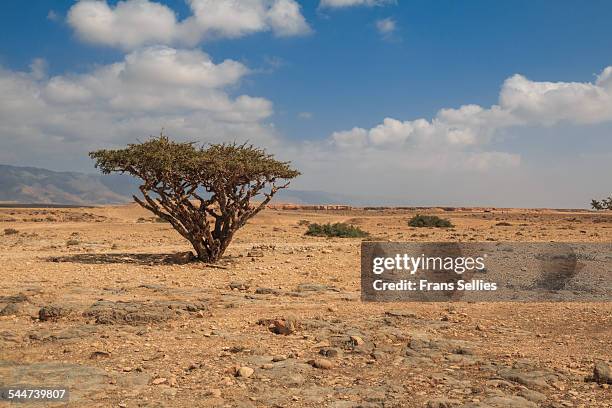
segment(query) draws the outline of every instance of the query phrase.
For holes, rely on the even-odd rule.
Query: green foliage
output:
[[[166,136],[162,135],[142,143],[129,144],[127,148],[114,150],[99,150],[88,154],[96,162],[96,166],[105,174],[113,172],[129,173],[146,181],[156,182],[198,184],[211,188],[221,182],[224,188],[229,189],[255,182],[272,182],[277,179],[291,179],[297,177],[300,173],[290,167],[289,163],[277,161],[263,150],[246,144],[212,144],[208,146],[196,147],[194,142],[174,142]]]
[[[423,215],[417,215],[409,220],[408,225],[412,227],[427,227],[446,228],[450,228],[455,226],[449,221],[451,220],[441,218],[437,216]]]
[[[364,231],[358,227],[346,223],[322,224],[313,223],[308,226],[306,234],[310,236],[330,237],[353,238],[360,238],[369,236],[368,232]]]
[[[14,235],[19,233],[20,232],[16,229],[12,228],[8,228],[4,229],[4,235]]]
[[[612,196],[611,196],[606,199],[601,200],[601,201],[593,199],[591,202],[591,207],[595,210],[612,210]]]
[[[219,259],[229,244],[235,232],[262,209],[280,189],[288,187],[289,181],[301,173],[290,167],[290,163],[278,161],[264,150],[247,144],[228,143],[199,146],[191,142],[176,142],[163,135],[144,142],[130,145],[123,149],[94,151],[89,154],[99,169],[106,174],[114,172],[127,173],[142,180],[140,188],[143,198],[133,196],[136,202],[156,215],[163,222],[168,222],[184,237],[191,242],[200,260],[212,263]],[[257,205],[251,202],[260,199]]]

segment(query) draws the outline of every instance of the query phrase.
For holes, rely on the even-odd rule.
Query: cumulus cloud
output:
[[[262,31],[271,31],[278,36],[291,36],[308,34],[311,30],[301,12],[300,5],[294,0],[187,0],[193,15],[179,22],[174,11],[165,5],[147,0],[123,0],[112,6],[105,1],[80,0],[69,10],[67,20],[80,39],[87,42],[130,50],[143,46],[158,44],[171,45],[175,44],[194,45],[205,38],[220,37],[235,38]]]
[[[594,82],[587,83],[569,82],[537,82],[520,75],[515,75],[509,78],[503,83],[499,97],[499,103],[488,108],[475,105],[467,105],[451,109],[441,109],[433,119],[429,120],[423,118],[403,121],[391,118],[385,118],[382,123],[370,129],[356,127],[350,130],[334,132],[331,136],[332,143],[340,148],[348,149],[361,148],[365,146],[396,149],[401,146],[413,148],[463,148],[471,146],[482,146],[491,141],[497,131],[514,126],[553,126],[561,123],[580,124],[592,124],[612,121],[612,67],[606,67]]]
[[[40,60],[34,61],[30,72],[16,72],[0,68],[0,132],[3,136],[3,145],[10,144],[13,148],[3,151],[29,155],[35,149],[53,151],[53,146],[60,142],[66,150],[71,146],[81,152],[87,146],[94,146],[120,144],[158,132],[163,127],[173,134],[194,140],[218,141],[225,140],[249,140],[266,145],[272,145],[276,139],[274,129],[261,122],[272,114],[272,103],[267,99],[243,95],[232,97],[226,87],[235,88],[243,77],[249,73],[249,68],[231,59],[215,64],[206,53],[196,50],[177,50],[169,47],[157,46],[137,50],[128,54],[119,62],[101,66],[82,74],[70,74],[48,77]],[[0,160],[9,160],[1,154]]]
[[[381,36],[384,38],[388,38],[397,30],[397,25],[394,19],[390,18],[383,18],[385,19],[380,19],[376,21],[376,28]]]
[[[325,8],[342,8],[356,6],[378,6],[395,2],[395,0],[320,0],[320,7]]]
[[[518,75],[508,78],[501,87],[498,104],[488,107],[469,104],[454,108],[441,109],[432,119],[421,118],[406,120],[387,118],[371,128],[357,127],[334,132],[323,142],[311,142],[294,154],[307,182],[320,184],[321,189],[336,187],[335,191],[346,193],[365,192],[381,196],[363,201],[370,203],[404,203],[412,192],[419,194],[423,201],[414,201],[416,197],[409,197],[409,202],[424,205],[439,203],[451,204],[500,203],[507,205],[551,205],[552,201],[541,200],[541,182],[562,189],[562,182],[548,176],[563,170],[551,170],[555,163],[547,163],[545,170],[533,163],[525,164],[520,151],[505,151],[504,138],[510,135],[527,139],[536,138],[547,129],[551,129],[550,133],[572,133],[567,126],[575,126],[580,135],[605,131],[592,126],[609,126],[612,122],[612,67],[608,67],[592,82],[585,83],[567,82],[537,82]],[[587,177],[591,169],[585,165],[588,160],[583,158],[577,162],[567,176],[567,180]],[[554,192],[557,205],[577,205],[576,201]],[[528,195],[518,195],[519,189],[507,196],[502,184],[521,185],[521,192]],[[601,169],[606,159],[593,157],[592,167]],[[477,177],[479,189],[468,188],[470,177]],[[592,187],[584,186],[584,195]],[[585,125],[592,127],[586,131]]]

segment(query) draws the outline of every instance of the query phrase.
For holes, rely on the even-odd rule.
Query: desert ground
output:
[[[0,385],[62,385],[70,388],[70,401],[49,406],[96,407],[612,407],[612,390],[606,380],[592,381],[595,365],[604,371],[612,361],[612,303],[417,303],[365,303],[360,300],[360,239],[305,237],[306,222],[349,222],[371,233],[376,239],[398,241],[529,241],[612,242],[612,214],[580,211],[479,209],[266,209],[241,230],[217,268],[197,263],[182,264],[174,254],[191,248],[171,227],[135,205],[91,208],[0,208]],[[454,229],[410,228],[406,221],[416,213],[438,214],[453,221]]]

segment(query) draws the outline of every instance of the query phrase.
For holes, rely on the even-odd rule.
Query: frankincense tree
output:
[[[288,187],[290,180],[301,174],[291,167],[289,162],[278,161],[264,150],[247,144],[226,143],[197,147],[195,143],[171,141],[167,136],[161,135],[145,142],[129,145],[124,149],[94,151],[89,154],[104,175],[114,172],[127,173],[141,180],[140,190],[142,197],[133,196],[134,200],[143,207],[169,223],[193,246],[200,261],[211,263],[216,262],[224,253],[238,229],[265,207],[279,190]]]
[[[595,210],[612,210],[612,194],[610,197],[600,200],[593,199],[591,202],[591,207]]]

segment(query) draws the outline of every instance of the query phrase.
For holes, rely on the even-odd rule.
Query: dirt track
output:
[[[305,237],[301,219],[313,222],[343,221],[358,225],[380,239],[399,241],[533,241],[610,242],[612,238],[612,214],[524,210],[428,211],[452,219],[455,229],[410,228],[405,222],[416,212],[405,210],[355,211],[266,210],[239,232],[224,261],[225,269],[166,263],[166,255],[190,249],[167,224],[155,222],[149,214],[135,206],[76,209],[0,209],[0,260],[3,279],[0,286],[0,384],[62,384],[70,387],[71,406],[104,407],[359,407],[611,407],[612,391],[608,385],[585,381],[597,361],[612,361],[612,303],[361,303],[359,291],[360,240]],[[3,235],[4,228],[15,228],[19,233]],[[44,320],[39,319],[39,310],[45,306]],[[495,226],[503,220],[511,226]]]

